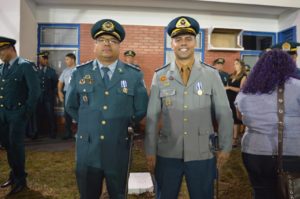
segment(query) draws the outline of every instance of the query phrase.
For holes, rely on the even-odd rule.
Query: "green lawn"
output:
[[[51,152],[31,151],[27,150],[26,162],[26,166],[28,174],[28,185],[29,189],[11,198],[30,199],[79,199],[79,194],[76,185],[74,170],[74,148],[60,152]],[[219,199],[250,199],[251,197],[250,189],[247,176],[241,161],[241,157],[239,149],[235,149],[232,154],[229,162],[224,167],[221,172],[219,187]],[[143,144],[139,143],[134,146],[134,159],[132,169],[133,172],[146,171],[146,166],[145,157],[141,145]],[[8,169],[4,151],[0,151],[0,182],[6,181],[8,174]],[[184,182],[182,188],[179,198],[188,199],[188,192]],[[137,196],[130,196],[129,199],[139,199],[154,198],[150,193]],[[9,189],[0,189],[0,198],[4,198]]]

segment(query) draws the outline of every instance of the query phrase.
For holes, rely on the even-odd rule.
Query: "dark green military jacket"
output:
[[[40,95],[40,88],[39,81],[36,68],[34,64],[20,57],[16,59],[16,60],[5,75],[3,73],[4,64],[0,64],[0,110],[12,110],[25,109],[25,112],[29,114],[33,113]]]
[[[133,67],[118,61],[117,65],[109,84],[106,89],[96,59],[83,65],[77,67],[72,76],[69,88],[67,92],[67,100],[66,107],[67,111],[78,123],[78,128],[76,144],[77,158],[77,166],[81,164],[114,171],[124,167],[127,162],[129,146],[127,129],[131,122],[138,122],[145,116],[147,108],[148,98],[147,92],[143,81],[141,72]]]
[[[49,67],[46,67],[45,73],[43,66],[38,72],[40,80],[40,84],[42,93],[43,100],[52,101],[54,101],[57,91],[57,86],[58,78],[56,72],[53,68]]]

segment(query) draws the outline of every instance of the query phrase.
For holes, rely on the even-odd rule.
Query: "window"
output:
[[[268,48],[269,48],[276,43],[276,33],[270,32],[257,32],[245,31],[243,32],[242,41],[244,49],[241,53],[241,58],[245,63],[251,67],[253,67],[257,61],[262,51]]]
[[[278,42],[283,42],[287,41],[296,42],[296,26],[294,26],[292,27],[279,32],[278,35]]]
[[[197,45],[195,49],[195,59],[203,61],[204,59],[204,35],[205,31],[202,29],[200,29],[199,33],[196,38],[197,42]],[[170,62],[175,59],[175,56],[173,51],[171,47],[171,39],[169,35],[168,36],[167,31],[165,31],[165,60],[165,64]]]

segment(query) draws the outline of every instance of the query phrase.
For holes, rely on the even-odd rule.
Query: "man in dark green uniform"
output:
[[[56,72],[53,68],[49,66],[48,59],[49,53],[46,51],[38,53],[40,67],[38,72],[40,80],[41,91],[42,91],[38,104],[38,114],[37,112],[38,118],[38,132],[41,133],[43,129],[42,126],[44,120],[47,125],[47,129],[49,131],[47,132],[50,138],[56,138],[56,124],[54,110],[55,101],[57,90],[57,86],[58,78]],[[37,138],[37,133],[33,138]]]
[[[9,194],[14,194],[23,190],[26,186],[25,158],[24,141],[26,126],[28,118],[31,116],[35,109],[40,92],[39,82],[36,69],[34,64],[20,57],[18,57],[14,45],[17,42],[13,39],[4,37],[0,37],[0,58],[4,63],[0,65],[0,137],[1,143],[6,149],[8,162],[11,169],[9,179],[4,183],[0,185],[2,189],[11,185],[12,188]]]
[[[138,68],[139,68],[141,67],[137,64],[136,64],[134,59],[136,55],[136,53],[132,50],[128,50],[124,52],[125,61],[126,63],[134,66]]]
[[[143,82],[142,73],[136,68],[119,61],[120,45],[125,36],[125,32],[122,26],[116,21],[109,19],[103,19],[94,24],[91,30],[91,36],[95,40],[94,51],[96,59],[77,67],[73,73],[66,98],[66,107],[67,111],[78,123],[78,128],[76,142],[76,175],[81,199],[98,199],[102,191],[102,182],[105,177],[108,191],[111,199],[125,199],[126,177],[128,162],[130,141],[128,137],[128,127],[133,123],[139,122],[146,114],[148,100],[148,96]]]
[[[229,78],[229,74],[223,71],[223,67],[225,63],[225,59],[223,58],[219,58],[215,60],[214,59],[213,65],[218,71],[221,79],[224,86],[227,86],[228,78]]]

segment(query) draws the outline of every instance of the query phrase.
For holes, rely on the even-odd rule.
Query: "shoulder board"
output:
[[[155,70],[155,72],[157,72],[169,66],[171,64],[169,63],[168,63],[163,66]]]
[[[139,68],[134,65],[126,63],[125,65],[129,66],[129,67],[134,69],[140,71],[140,68]]]
[[[93,62],[93,60],[90,60],[86,62],[76,66],[76,69],[79,68],[86,66]]]
[[[214,70],[218,70],[217,69],[210,65],[204,62],[200,61],[200,63],[209,68]]]

